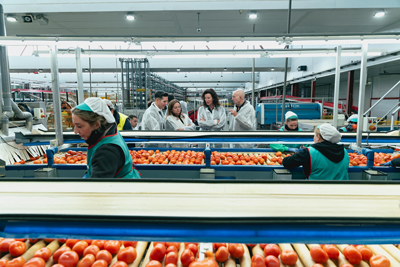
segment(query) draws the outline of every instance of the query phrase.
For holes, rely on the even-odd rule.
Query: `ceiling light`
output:
[[[383,17],[385,15],[385,11],[384,10],[380,10],[376,12],[375,11],[374,17]]]
[[[253,12],[249,14],[249,18],[252,19],[256,19],[258,17],[257,13]]]
[[[178,73],[180,70],[180,68],[177,68]]]
[[[133,21],[135,18],[133,14],[132,13],[128,13],[126,16],[126,19],[130,21]]]
[[[14,16],[10,15],[7,16],[7,21],[14,22],[18,21],[16,20],[18,19]]]
[[[227,71],[227,68],[224,68],[224,71]]]
[[[271,68],[271,71],[274,71],[274,68]]]

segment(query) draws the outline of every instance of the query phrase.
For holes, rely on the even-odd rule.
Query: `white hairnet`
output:
[[[286,112],[285,116],[285,120],[292,119],[298,119],[298,118],[297,114],[293,113],[295,112],[289,111],[287,112]]]
[[[336,143],[340,142],[341,138],[341,134],[338,132],[336,128],[331,125],[326,123],[319,126],[318,127],[320,131],[321,135],[323,139],[332,143]]]
[[[348,118],[347,121],[348,122],[358,122],[358,115],[356,114],[354,114]]]
[[[115,108],[111,101],[107,99],[103,99],[103,100],[108,107],[112,109],[116,109]]]
[[[89,97],[81,104],[76,107],[78,109],[89,111],[91,111],[95,113],[104,117],[108,123],[115,123],[115,119],[106,104],[101,98],[95,97]]]

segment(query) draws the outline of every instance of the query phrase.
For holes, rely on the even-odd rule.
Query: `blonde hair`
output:
[[[314,132],[316,135],[321,137],[321,139],[325,141],[325,140],[322,136],[319,128],[317,127],[315,127]]]

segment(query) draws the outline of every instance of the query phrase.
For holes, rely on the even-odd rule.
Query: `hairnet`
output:
[[[103,100],[108,107],[112,109],[116,109],[115,108],[111,101],[107,99],[103,99]]]
[[[331,125],[326,123],[319,126],[318,127],[320,131],[321,135],[323,139],[332,143],[336,143],[340,142],[341,138],[341,134],[338,132],[336,128]]]
[[[115,123],[115,119],[106,104],[101,98],[95,97],[89,97],[81,104],[76,107],[77,109],[94,112],[95,113],[99,115],[104,117],[108,123]]]
[[[348,118],[347,122],[353,122],[357,123],[358,121],[358,115],[356,114],[354,114]]]
[[[298,119],[298,118],[297,114],[293,113],[295,112],[289,111],[287,112],[286,112],[285,116],[285,120],[292,119]]]

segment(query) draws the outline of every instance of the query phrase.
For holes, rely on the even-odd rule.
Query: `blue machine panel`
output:
[[[282,111],[282,104],[270,103],[259,103],[256,108],[256,116],[258,124],[264,125],[268,125],[273,124],[280,120]],[[300,119],[322,119],[322,109],[321,104],[317,103],[285,103],[285,111],[291,111],[297,114]]]

